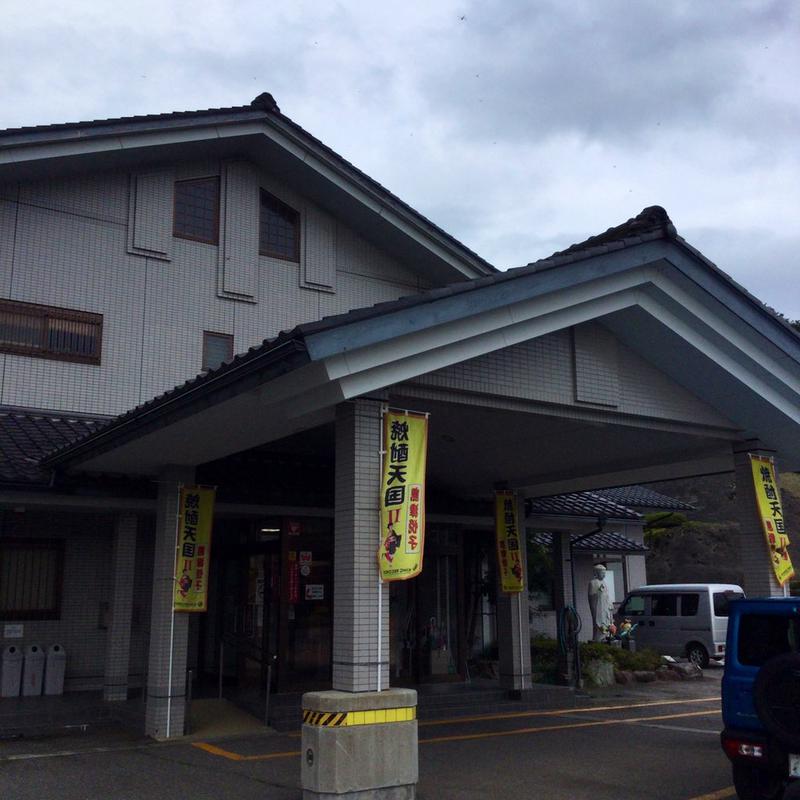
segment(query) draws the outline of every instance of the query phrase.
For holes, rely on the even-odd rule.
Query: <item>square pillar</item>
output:
[[[179,494],[181,485],[191,485],[194,480],[194,468],[172,466],[164,468],[159,475],[156,514],[149,655],[145,724],[145,734],[160,740],[182,736],[184,733],[189,614],[173,612],[174,572]],[[170,665],[173,679],[170,684]]]
[[[333,672],[333,691],[309,692],[302,697],[301,767],[300,774],[303,800],[414,800],[418,778],[417,697],[415,690],[389,688],[389,585],[380,583],[377,560],[380,532],[379,502],[382,434],[381,401],[361,398],[336,407],[336,430]]]
[[[527,577],[527,530],[525,526],[525,515],[524,498],[517,494],[517,518],[520,531],[521,560],[523,571],[523,588],[521,592],[513,594],[501,593],[498,580],[497,618],[500,682],[502,686],[516,693],[532,687],[531,666],[529,605]]]
[[[130,642],[137,531],[137,516],[133,514],[120,514],[115,522],[112,556],[113,585],[110,606],[110,621],[107,632],[103,697],[107,701],[127,701],[128,693]]]
[[[783,590],[775,578],[759,513],[753,480],[749,454],[770,457],[774,452],[765,449],[758,440],[735,442],[733,446],[736,489],[736,505],[739,524],[739,533],[738,538],[740,565],[744,578],[743,589],[748,597],[768,597],[783,596]],[[776,467],[776,482],[780,485],[779,475]],[[792,530],[787,524],[787,530]]]
[[[380,535],[379,502],[381,458],[381,404],[379,400],[358,399],[337,407],[336,420],[334,603],[333,647],[332,668],[334,689],[349,692],[375,691],[389,687],[389,586],[380,584],[377,566],[377,553]],[[380,648],[378,612],[381,605]]]

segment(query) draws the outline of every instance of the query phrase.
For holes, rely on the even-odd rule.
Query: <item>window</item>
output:
[[[259,237],[259,250],[261,254],[290,261],[300,262],[300,213],[264,190],[261,190]]]
[[[652,616],[677,616],[677,604],[678,594],[654,594],[652,597]]]
[[[713,593],[714,615],[718,617],[729,617],[729,604],[731,600],[741,599],[745,596],[742,592],[729,591]]]
[[[232,359],[233,355],[233,336],[227,334],[223,334],[206,331],[203,334],[203,343],[202,370],[205,371],[213,370]]]
[[[92,364],[100,364],[103,318],[100,314],[0,299],[0,352],[10,353]]]
[[[636,616],[641,616],[645,614],[645,596],[639,595],[631,595],[623,605],[619,612],[621,616],[625,616],[629,617]]]
[[[528,537],[527,544],[528,588],[530,602],[535,609],[539,611],[551,610],[555,609],[555,583],[553,549],[553,544],[546,545],[535,542],[532,537]]]
[[[699,607],[699,594],[683,594],[681,597],[681,616],[688,617],[697,616]]]
[[[175,182],[175,190],[173,232],[174,236],[212,244],[218,244],[219,238],[219,177],[205,178],[179,181]]]
[[[13,539],[2,539],[0,543],[0,620],[51,620],[60,618],[60,606],[63,565],[63,540]]]
[[[797,652],[800,645],[800,621],[785,616],[761,614],[742,614],[739,623],[739,643],[738,658],[741,664],[760,667],[773,657],[784,653]]]

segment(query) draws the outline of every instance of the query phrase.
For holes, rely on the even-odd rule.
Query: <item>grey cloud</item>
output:
[[[750,40],[767,42],[798,18],[790,4],[777,3],[761,7],[727,3],[723,14],[715,3],[684,4],[656,2],[552,3],[506,3],[477,3],[466,12],[464,44],[460,36],[444,37],[441,57],[430,65],[425,80],[431,112],[453,114],[462,135],[483,139],[496,137],[524,139],[570,133],[591,138],[634,139],[654,126],[699,127],[724,114],[730,98],[738,91],[752,93],[743,44]]]

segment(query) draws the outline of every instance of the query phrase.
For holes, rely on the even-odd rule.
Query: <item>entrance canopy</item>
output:
[[[381,397],[394,405],[431,411],[430,479],[456,494],[486,489],[492,476],[537,495],[732,470],[731,442],[755,438],[778,454],[782,469],[800,469],[800,338],[791,327],[678,236],[664,209],[652,206],[624,224],[551,257],[519,268],[300,326],[127,413],[46,459],[47,467],[106,473],[153,474],[165,463],[197,465],[331,423],[336,405],[357,397]]]

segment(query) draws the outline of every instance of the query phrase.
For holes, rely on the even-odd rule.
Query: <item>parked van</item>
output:
[[[638,648],[650,648],[662,654],[677,657],[685,656],[702,668],[707,666],[710,658],[723,659],[725,654],[729,601],[745,597],[741,587],[729,584],[665,584],[643,586],[629,593],[618,609],[617,616],[620,621],[627,618],[638,625],[633,636]]]

